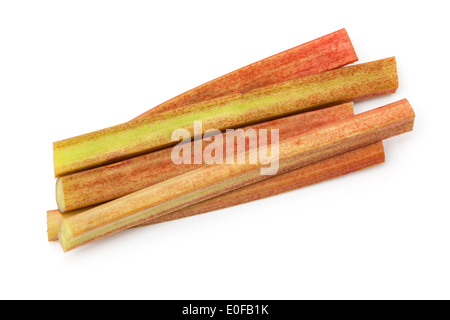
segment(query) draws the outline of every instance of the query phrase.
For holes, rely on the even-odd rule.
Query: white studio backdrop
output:
[[[450,298],[450,282],[448,182],[450,178],[448,166],[449,73],[447,32],[450,28],[444,1],[295,1],[163,1],[0,1],[0,78],[2,197],[0,244],[0,299],[389,299]],[[392,56],[397,58],[400,86],[396,94],[354,104],[357,113],[405,98],[409,100],[416,113],[415,131],[385,141],[386,163],[330,181],[263,200],[187,219],[126,231],[65,254],[57,243],[47,243],[45,211],[55,208],[52,154],[52,142],[128,121],[148,109],[193,87],[243,66],[334,31],[346,27],[361,63]]]

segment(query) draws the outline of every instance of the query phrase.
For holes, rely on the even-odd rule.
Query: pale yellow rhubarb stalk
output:
[[[151,186],[94,208],[64,220],[60,225],[58,235],[60,243],[64,251],[68,251],[92,241],[102,238],[128,228],[147,222],[188,206],[214,197],[268,178],[260,173],[263,164],[228,165],[212,165],[200,168]],[[279,175],[283,173],[342,154],[402,133],[412,130],[414,122],[414,112],[406,99],[397,102],[318,128],[291,138],[279,144]],[[258,152],[257,148],[248,153]]]
[[[253,90],[245,94],[238,94],[210,100],[160,113],[151,119],[137,120],[54,143],[54,161],[55,175],[59,176],[111,163],[168,147],[178,143],[170,138],[175,129],[188,129],[194,137],[193,124],[195,120],[202,120],[202,133],[210,129],[223,130],[229,128],[236,128],[318,108],[347,101],[354,101],[393,92],[398,88],[398,82],[395,58],[390,58],[368,63],[341,68]]]
[[[88,210],[93,207],[85,207],[87,208],[83,208],[64,213],[63,213],[58,210],[49,210],[46,215],[47,217],[47,227],[48,241],[57,241],[58,239],[58,231],[59,223],[60,223],[62,219],[70,217]]]
[[[382,141],[374,144],[355,150],[282,174],[267,179],[195,204],[144,223],[137,227],[165,222],[222,209],[256,200],[265,198],[300,188],[334,178],[372,166],[383,163],[385,159],[384,151]],[[47,211],[48,241],[58,241],[58,228],[61,221],[82,212],[89,210],[89,208],[85,208],[63,213],[58,210],[53,210]]]

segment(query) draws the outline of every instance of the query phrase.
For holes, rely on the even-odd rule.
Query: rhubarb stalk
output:
[[[118,162],[113,164],[100,167],[68,175],[58,178],[56,185],[56,197],[59,211],[65,212],[105,202],[125,195],[189,171],[196,169],[199,165],[194,164],[194,154],[191,155],[191,164],[174,164],[171,157],[172,148],[167,148],[158,151]],[[353,113],[352,103],[348,103],[323,109],[282,118],[246,127],[242,130],[254,129],[258,135],[260,129],[279,129],[279,140],[282,141],[290,137],[328,123],[351,117]],[[207,147],[212,141],[203,139],[203,149]],[[194,150],[193,141],[190,150]],[[226,140],[224,133],[222,140]],[[246,150],[250,147],[246,143]],[[234,143],[237,144],[237,138]]]
[[[262,163],[256,164],[230,165],[222,165],[218,164],[202,167],[143,189],[76,215],[61,222],[58,234],[59,240],[64,251],[68,251],[87,243],[131,227],[147,222],[188,206],[268,178],[260,173]],[[405,132],[411,131],[414,123],[414,112],[406,99],[391,104],[359,114],[349,119],[345,119],[311,130],[306,133],[287,139],[279,144],[279,174],[339,155]],[[259,150],[250,150],[249,154]]]
[[[253,89],[333,69],[340,67],[358,60],[350,39],[345,28],[332,33],[282,52],[234,71],[197,87],[175,97],[153,108],[135,119],[142,119],[149,118],[157,113],[215,98],[237,93],[245,93]]]
[[[239,127],[297,113],[308,111],[329,105],[381,95],[395,92],[398,86],[395,57],[368,63],[337,69],[274,85],[253,90],[245,94],[240,94],[218,98],[160,113],[152,119],[137,120],[54,143],[54,161],[55,175],[59,176],[111,163],[168,147],[178,143],[171,140],[171,133],[177,129],[188,129],[194,136],[193,127],[194,120],[202,120],[202,133],[210,129],[222,130]]]
[[[267,179],[192,205],[144,223],[137,226],[143,226],[165,222],[209,212],[265,198],[300,188],[334,178],[378,164],[383,163],[385,158],[382,141],[374,144],[355,150],[297,169]],[[58,210],[53,210],[47,211],[48,241],[58,241],[58,229],[60,221],[90,209],[85,208],[64,213]]]
[[[375,165],[383,163],[385,159],[384,151],[382,141],[374,144],[364,147],[294,170],[273,177],[226,193],[218,196],[195,204],[141,224],[140,226],[155,224],[192,216],[226,208],[233,206],[276,195],[334,178]]]

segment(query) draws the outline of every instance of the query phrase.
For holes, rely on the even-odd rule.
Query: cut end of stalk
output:
[[[54,142],[53,145],[53,156],[54,170],[54,174],[55,178],[56,178],[62,175],[62,173],[60,169],[59,170],[60,166],[57,164],[59,164],[59,160],[55,151],[57,148],[57,142]]]
[[[415,119],[415,113],[408,99],[405,98],[401,100],[400,99],[399,103],[403,103],[409,106],[410,112],[412,117]]]
[[[71,229],[69,223],[66,221],[61,221],[59,228],[58,235],[59,241],[62,248],[64,252],[70,251],[73,247],[73,237]]]
[[[51,210],[47,211],[47,227],[48,241],[50,242],[59,240],[58,239],[58,230],[57,226],[62,218],[60,212],[57,210]]]
[[[86,207],[84,208],[63,213],[58,210],[51,210],[47,211],[47,226],[48,240],[51,241],[58,241],[58,231],[60,223],[63,219],[66,219],[83,212],[88,210],[92,208],[93,207]]]
[[[359,57],[358,57],[355,49],[351,41],[347,31],[345,28],[343,28],[339,30],[333,33],[335,34],[339,34],[341,37],[341,41],[346,41],[348,44],[348,50],[352,53],[349,53],[349,57],[353,57],[351,58],[349,63],[357,62],[359,59]]]
[[[61,178],[58,178],[56,182],[56,199],[58,208],[60,212],[65,212],[66,210],[64,194],[63,186],[63,182]]]

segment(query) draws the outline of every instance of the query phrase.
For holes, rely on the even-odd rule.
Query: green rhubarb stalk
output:
[[[194,137],[193,122],[202,119],[202,133],[210,129],[224,130],[228,128],[234,128],[261,122],[334,104],[376,96],[395,92],[398,86],[395,57],[381,60],[337,69],[253,90],[245,94],[238,94],[205,101],[200,103],[160,113],[151,119],[137,120],[54,143],[54,169],[57,177],[129,158],[174,145],[179,142],[171,139],[172,132],[177,129],[188,129]]]

